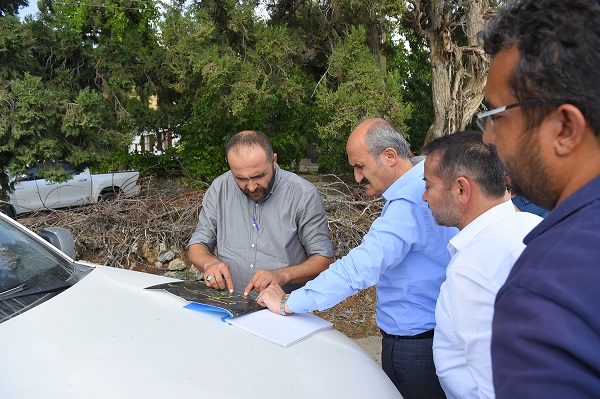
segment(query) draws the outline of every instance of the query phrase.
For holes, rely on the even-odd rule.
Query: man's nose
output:
[[[355,169],[354,171],[354,175],[356,183],[361,183],[364,177],[360,171]]]
[[[254,192],[257,189],[258,185],[255,181],[251,179],[248,184],[248,189],[250,192]]]
[[[483,132],[482,139],[483,142],[487,145],[495,145],[495,134],[494,134],[490,132],[486,131],[487,132]]]

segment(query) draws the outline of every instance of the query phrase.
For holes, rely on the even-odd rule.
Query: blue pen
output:
[[[257,231],[259,230],[259,226],[257,222],[255,216],[253,219],[253,225]]]

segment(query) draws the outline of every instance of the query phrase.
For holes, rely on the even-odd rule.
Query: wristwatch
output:
[[[289,313],[286,312],[285,308],[287,300],[288,299],[290,295],[288,294],[284,294],[281,299],[280,306],[280,314],[284,316],[290,315],[294,313],[293,312]]]

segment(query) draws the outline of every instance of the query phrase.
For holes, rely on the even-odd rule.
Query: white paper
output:
[[[285,347],[292,345],[321,330],[332,328],[332,323],[317,316],[310,313],[301,313],[284,316],[278,315],[267,309],[227,319],[225,321],[256,335],[271,341]]]

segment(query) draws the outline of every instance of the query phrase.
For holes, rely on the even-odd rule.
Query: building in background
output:
[[[167,149],[178,146],[179,141],[179,137],[175,137],[170,129],[158,129],[155,131],[148,131],[140,129],[142,130],[141,134],[135,136],[135,137],[129,148],[129,153],[138,152],[151,152],[155,155],[162,155]],[[158,100],[157,96],[150,96],[149,103],[149,108],[156,110],[158,106]]]
[[[171,130],[165,129],[167,130],[158,130],[154,132],[144,131],[140,135],[136,135],[130,146],[129,151],[130,153],[135,152],[151,152],[156,155],[162,155],[168,148],[177,147],[179,141],[179,137],[174,136]]]

